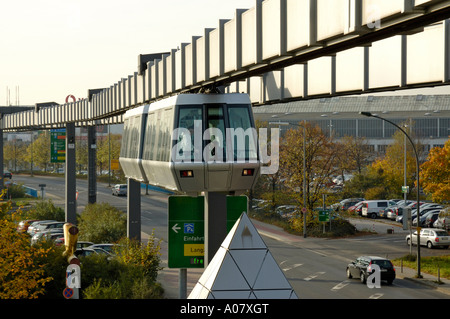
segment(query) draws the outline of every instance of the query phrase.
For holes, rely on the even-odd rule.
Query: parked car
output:
[[[359,202],[354,205],[350,207],[349,207],[347,211],[350,212],[355,213],[357,215],[361,216],[362,212],[362,209],[363,201],[361,201]]]
[[[293,205],[283,205],[276,208],[276,213],[280,215],[283,218],[288,219],[292,217],[295,212],[297,212],[297,206]]]
[[[441,210],[436,220],[433,225],[436,228],[450,229],[450,207],[448,207],[446,208]]]
[[[374,271],[371,265],[375,264],[380,267],[381,280],[385,280],[388,284],[392,284],[396,276],[395,268],[390,260],[381,257],[371,256],[360,256],[354,261],[349,264],[348,265],[346,270],[348,279],[355,278],[359,278],[362,283],[366,283],[367,279]]]
[[[440,209],[430,208],[428,209],[424,209],[419,215],[419,217],[417,217],[417,215],[414,216],[412,220],[412,224],[413,226],[417,226],[418,219],[420,222],[419,226],[424,226],[424,223],[426,219],[430,214],[435,213],[439,214]]]
[[[112,189],[112,195],[121,196],[126,196],[127,194],[127,184],[116,184]]]
[[[83,248],[77,248],[74,254],[77,258],[89,256],[95,254],[100,254],[110,256],[111,254],[104,250],[100,248],[93,248],[87,247]]]
[[[60,237],[63,236],[64,236],[62,230],[60,229],[49,229],[51,230],[41,231],[36,233],[32,236],[31,240],[31,244],[34,244],[42,240],[55,240]]]
[[[12,173],[6,170],[5,172],[4,170],[3,177],[3,178],[7,178],[12,179]]]
[[[364,201],[364,198],[350,198],[342,200],[338,203],[333,204],[333,205],[330,207],[336,211],[340,211],[346,210],[352,206],[362,201]]]
[[[440,229],[422,229],[420,232],[420,245],[426,246],[431,249],[431,248],[438,247],[448,248],[450,244],[450,236],[446,230]],[[412,243],[417,245],[417,230],[412,235]],[[411,238],[409,234],[406,237],[406,241],[409,246],[411,243]]]
[[[362,208],[362,216],[367,217],[371,217],[369,218],[375,219],[380,216],[380,211],[383,209],[387,208],[388,206],[395,205],[395,202],[388,200],[366,200],[368,201],[364,201]]]
[[[28,234],[32,235],[34,234],[34,230],[39,224],[51,222],[57,222],[54,220],[38,220],[34,222],[28,227],[27,232]]]
[[[114,253],[113,249],[116,244],[106,243],[102,243],[104,244],[94,244],[87,247],[88,248],[93,248],[91,249],[100,248],[106,251],[111,254],[115,254]]]
[[[29,227],[33,222],[38,221],[36,220],[23,220],[19,222],[17,229],[18,232],[22,232],[22,233],[27,231]]]
[[[422,225],[423,227],[432,228],[434,223],[437,219],[439,214],[439,212],[433,212],[427,216],[425,220]]]
[[[62,233],[63,231],[63,227],[65,223],[66,222],[60,222],[54,221],[56,222],[50,222],[38,224],[33,230],[33,235],[39,232],[47,231],[53,229],[59,229]]]

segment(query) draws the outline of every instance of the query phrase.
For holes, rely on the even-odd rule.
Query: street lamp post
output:
[[[388,122],[396,127],[407,137],[411,144],[413,148],[415,154],[416,160],[416,164],[417,186],[417,214],[419,218],[420,206],[420,194],[419,171],[419,159],[417,151],[415,145],[407,133],[399,126],[391,121],[373,114],[369,112],[360,112],[360,114],[369,117],[373,117]],[[417,277],[421,279],[420,260],[420,227],[418,227],[417,232]],[[419,221],[417,226],[420,226]],[[412,235],[411,240],[412,242]]]

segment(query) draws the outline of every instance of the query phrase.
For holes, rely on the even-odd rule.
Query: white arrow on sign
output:
[[[172,228],[172,230],[176,233],[178,233],[178,230],[182,229],[180,228],[182,227],[178,227],[178,224],[175,224]]]

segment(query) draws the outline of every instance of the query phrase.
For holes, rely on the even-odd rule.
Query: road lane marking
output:
[[[379,293],[372,295],[368,298],[371,299],[377,299],[381,298],[384,294],[382,293]]]
[[[350,282],[351,281],[348,280],[344,281],[338,284],[331,289],[333,291],[337,291],[343,288],[349,284]]]
[[[316,273],[305,278],[304,279],[305,281],[309,281],[319,276],[320,275],[325,274],[325,272],[316,272]]]
[[[295,264],[289,267],[283,268],[281,269],[285,272],[286,272],[290,270],[294,269],[303,265],[304,264]]]

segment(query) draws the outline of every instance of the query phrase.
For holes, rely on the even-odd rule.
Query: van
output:
[[[441,210],[440,211],[436,221],[435,221],[433,225],[435,228],[450,229],[450,207],[448,207]]]
[[[393,201],[387,200],[368,200],[363,202],[362,207],[362,216],[367,217],[374,219],[380,216],[380,210],[384,210],[385,209],[389,206],[397,204]]]

